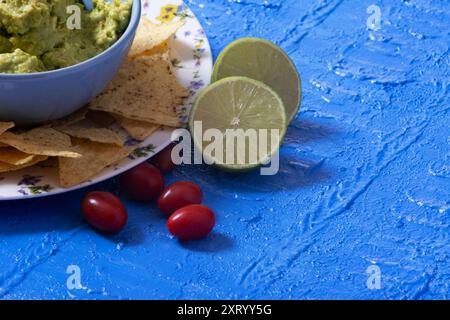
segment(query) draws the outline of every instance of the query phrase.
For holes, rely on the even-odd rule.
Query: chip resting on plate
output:
[[[129,57],[135,57],[147,51],[149,51],[165,42],[171,37],[185,24],[185,20],[179,20],[165,23],[161,24],[155,24],[146,18],[142,17],[136,33],[135,39],[129,52]]]
[[[144,56],[131,60],[126,61],[112,82],[105,91],[90,103],[91,110],[98,110],[120,115],[126,118],[162,125],[173,127],[178,127],[182,125],[177,113],[177,107],[182,104],[183,100],[188,94],[187,90],[179,84],[178,80],[171,70],[170,62],[160,54],[159,57],[151,56],[150,57]]]
[[[22,165],[16,165],[0,162],[0,173],[2,173],[20,170],[21,169],[32,166],[47,159],[49,157],[43,156],[35,156],[32,161]]]
[[[20,151],[11,147],[4,147],[0,152],[0,162],[9,164],[17,166],[24,165],[33,161],[37,156],[35,155],[31,155]]]
[[[52,127],[63,126],[67,126],[76,123],[85,119],[89,111],[88,107],[83,107],[83,108],[61,119],[53,121],[48,124],[48,126]]]
[[[67,188],[77,185],[90,179],[107,167],[127,157],[133,150],[133,148],[125,147],[120,147],[113,145],[88,141],[84,141],[74,147],[74,150],[82,156],[78,158],[59,158],[59,174],[61,186]]]
[[[118,145],[119,146],[123,146],[124,142],[118,134],[108,128],[100,127],[90,120],[89,119],[85,119],[78,122],[69,125],[63,126],[55,127],[55,129],[68,135],[73,137],[90,140],[90,141],[95,142],[110,144]]]
[[[156,131],[160,128],[160,126],[146,122],[135,120],[129,119],[119,115],[113,115],[119,125],[125,130],[126,130],[131,137],[136,140],[142,141],[149,137]]]
[[[14,123],[10,122],[0,122],[0,135],[7,131],[8,130],[14,127]]]
[[[72,150],[71,140],[69,136],[54,129],[46,127],[40,127],[21,133],[17,134],[10,132],[6,132],[0,135],[0,142],[15,148],[25,153],[36,155],[70,157],[79,157],[80,155]]]

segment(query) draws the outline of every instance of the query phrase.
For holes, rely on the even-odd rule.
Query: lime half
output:
[[[231,76],[243,76],[263,82],[279,94],[285,105],[288,118],[288,123],[290,123],[297,113],[302,100],[301,81],[300,76],[294,64],[287,54],[282,49],[271,42],[263,39],[255,38],[244,38],[236,41],[227,46],[218,58],[215,64],[212,79],[213,82]]]
[[[283,102],[276,92],[262,82],[243,77],[229,77],[216,82],[201,92],[194,103],[189,120],[189,127],[197,150],[201,151],[207,164],[212,164],[229,171],[245,171],[267,163],[278,150],[286,131],[287,119]]]

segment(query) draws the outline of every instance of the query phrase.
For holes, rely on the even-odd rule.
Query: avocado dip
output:
[[[103,52],[117,41],[128,26],[131,12],[132,0],[113,0],[109,2],[102,0],[94,0],[94,10],[88,12],[78,0],[9,0],[0,2],[0,73],[30,73],[54,70],[74,65],[89,59]],[[74,17],[74,11],[67,8],[75,5],[79,7],[81,12],[79,28],[69,27],[68,21]]]

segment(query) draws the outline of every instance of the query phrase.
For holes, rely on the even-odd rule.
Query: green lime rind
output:
[[[286,108],[288,116],[288,124],[292,121],[298,113],[302,100],[302,81],[300,76],[294,63],[283,49],[272,42],[264,39],[256,38],[243,38],[233,42],[222,51],[215,63],[212,78],[212,82],[232,76],[243,76],[263,82],[277,92],[282,99]]]
[[[205,154],[203,156],[211,162],[215,162],[214,166],[222,170],[229,172],[246,172],[258,168],[268,162],[275,154],[278,150],[283,140],[286,133],[287,119],[286,111],[282,100],[277,93],[265,84],[259,81],[245,77],[229,77],[217,81],[202,91],[197,97],[191,110],[188,126],[191,132],[195,147],[199,150],[203,150],[203,137],[197,137],[194,132],[194,121],[202,121],[203,127],[203,131],[213,128],[218,129],[223,133],[228,129],[278,129],[280,134],[280,140],[277,146],[272,146],[264,156],[258,158],[256,163],[234,164],[222,163],[216,159],[212,158]],[[238,127],[231,125],[232,121],[236,116],[240,119]],[[246,145],[245,155],[249,151]],[[248,91],[239,92],[240,88]]]

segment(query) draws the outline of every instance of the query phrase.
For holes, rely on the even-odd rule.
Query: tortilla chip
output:
[[[70,115],[55,121],[51,122],[50,125],[51,127],[62,126],[68,126],[72,124],[76,123],[85,119],[87,114],[90,110],[86,107],[83,107],[83,108],[71,114]]]
[[[164,55],[168,59],[170,59],[169,50],[169,44],[166,42],[163,43],[149,50],[143,52],[135,56],[131,57],[128,58],[131,59],[135,59],[143,56]]]
[[[72,150],[72,147],[70,137],[51,128],[44,127],[40,127],[20,134],[15,134],[10,132],[6,132],[0,136],[0,142],[13,147],[25,153],[36,155],[70,157],[80,157],[80,155]]]
[[[0,162],[0,173],[15,171],[32,166],[40,162],[44,161],[49,157],[43,156],[36,156],[33,160],[25,164],[21,165],[16,165]]]
[[[115,123],[115,118],[110,114],[106,112],[100,111],[96,111],[90,110],[87,115],[86,118],[90,120],[99,126],[104,127],[109,127]]]
[[[170,66],[170,62],[162,57],[156,58],[153,56],[149,57],[140,57],[134,60],[127,60],[112,82],[105,91],[90,103],[90,109],[107,112],[120,115],[126,118],[157,124],[178,127],[182,126],[181,121],[177,115],[177,107],[182,104],[184,98],[188,96],[187,90],[180,85],[176,77],[172,72]]]
[[[125,158],[133,151],[133,148],[125,147],[118,147],[114,145],[86,141],[74,147],[74,150],[83,156],[79,158],[59,158],[59,169],[60,183],[63,187],[68,188],[79,184],[88,180],[101,172],[104,168]]]
[[[142,17],[139,25],[137,31],[134,41],[128,55],[131,58],[133,58],[160,45],[165,42],[170,38],[185,24],[185,20],[179,20],[166,23],[162,24],[155,24],[146,18]]]
[[[114,144],[119,146],[123,146],[124,142],[115,132],[107,128],[98,127],[96,124],[91,121],[86,119],[76,123],[66,126],[56,127],[55,129],[69,135],[69,136],[78,138],[85,139],[95,142],[110,144]]]
[[[1,162],[17,166],[26,164],[33,161],[36,157],[35,155],[31,155],[10,147],[2,148],[0,152],[0,162]]]
[[[117,122],[121,127],[129,133],[132,138],[139,141],[143,141],[153,134],[157,130],[161,127],[161,126],[141,121],[129,119],[119,115],[114,115]]]
[[[13,127],[14,127],[14,123],[10,122],[0,122],[0,135],[1,135],[5,132]]]

